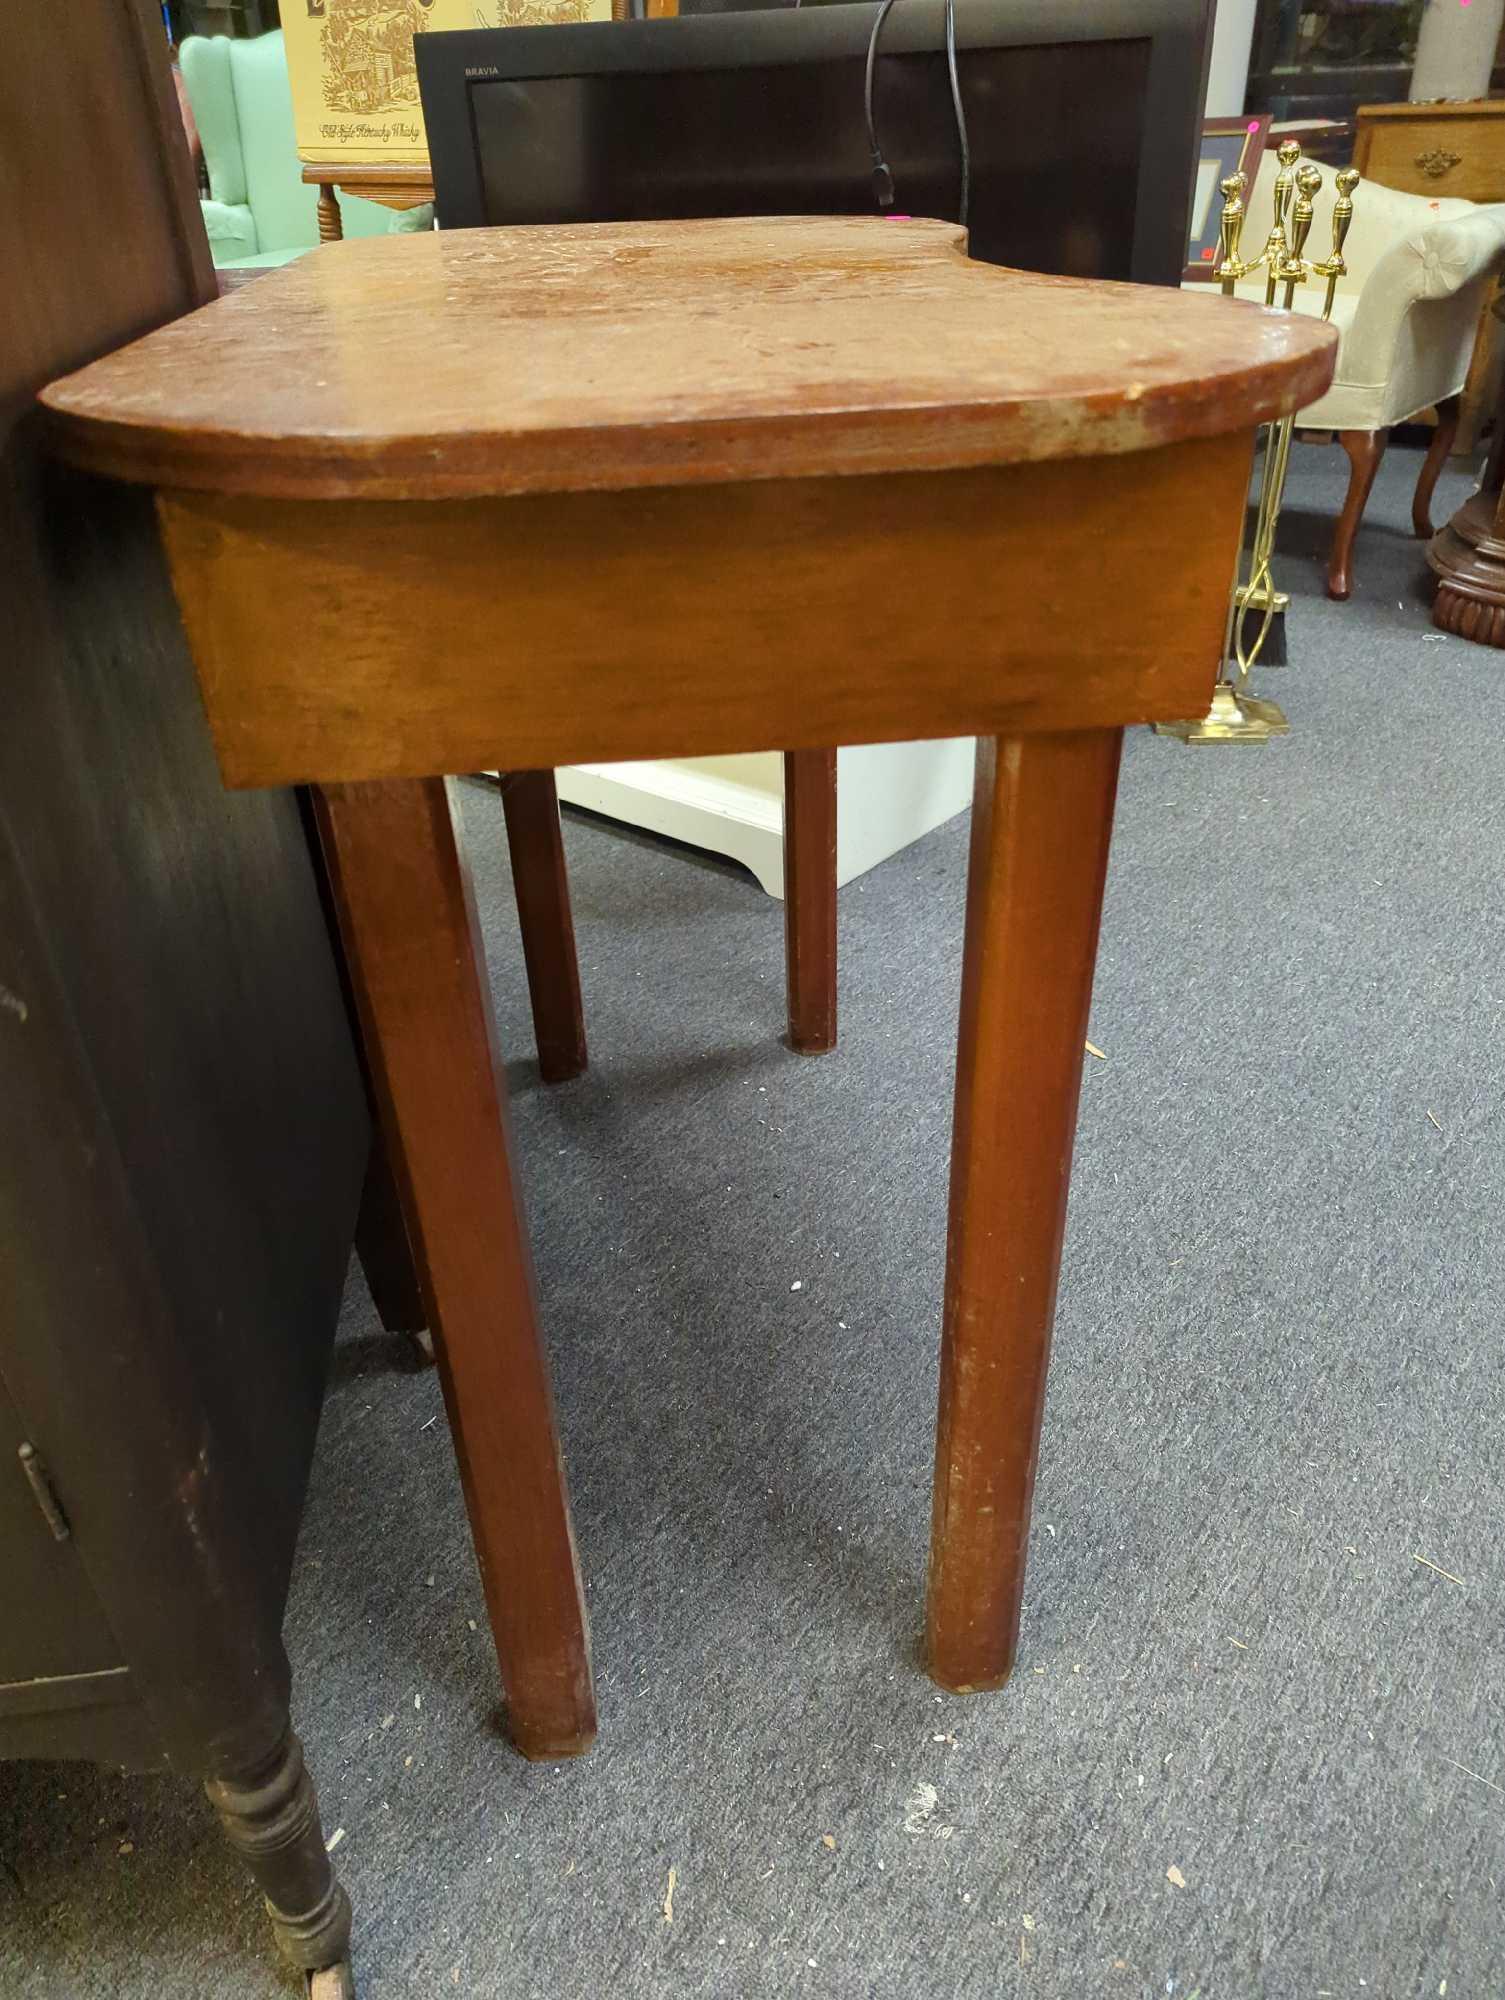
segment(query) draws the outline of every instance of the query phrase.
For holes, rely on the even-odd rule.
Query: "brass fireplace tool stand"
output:
[[[1294,413],[1265,427],[1263,465],[1246,581],[1236,583],[1231,593],[1220,672],[1209,713],[1194,721],[1155,724],[1156,731],[1189,743],[1230,742],[1264,743],[1290,727],[1278,704],[1249,693],[1249,676],[1266,646],[1276,617],[1285,613],[1289,598],[1275,588],[1271,566],[1295,422]],[[1260,255],[1247,263],[1240,258],[1246,177],[1239,172],[1221,181],[1220,257],[1214,273],[1225,297],[1233,297],[1235,284],[1263,267],[1266,273],[1265,304],[1292,311],[1296,288],[1313,276],[1327,280],[1321,318],[1330,320],[1338,279],[1346,274],[1343,247],[1352,217],[1357,171],[1349,167],[1337,173],[1330,256],[1310,265],[1302,259],[1322,178],[1316,164],[1301,161],[1299,145],[1289,139],[1279,147],[1272,231]]]

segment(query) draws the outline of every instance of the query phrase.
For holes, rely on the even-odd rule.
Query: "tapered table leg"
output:
[[[541,1076],[548,1082],[564,1082],[584,1072],[588,1062],[578,965],[555,777],[552,769],[510,771],[502,777],[504,811]]]
[[[822,1053],[834,1048],[837,1037],[836,904],[837,834],[837,754],[834,748],[784,753],[784,860],[788,1036],[790,1047],[801,1053]]]
[[[1114,729],[980,741],[972,826],[959,1038],[927,1630],[928,1668],[937,1683],[960,1692],[1000,1686],[1015,1656],[1030,1511],[1088,1014],[1122,734]]]
[[[403,1333],[426,1338],[426,1316],[394,1172],[379,1121],[375,1130],[356,1225],[355,1245],[373,1302],[385,1330]],[[431,1349],[424,1348],[425,1358],[432,1359]]]
[[[508,1154],[505,1081],[497,1054],[479,931],[446,783],[435,779],[328,786],[316,792],[316,807],[373,1071],[400,1141],[394,1163],[401,1174],[506,1695],[509,1733],[524,1755],[553,1758],[585,1750],[596,1732],[587,1631],[523,1216]]]

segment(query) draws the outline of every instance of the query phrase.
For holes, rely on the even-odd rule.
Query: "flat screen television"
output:
[[[864,77],[876,3],[704,11],[667,19],[427,33],[414,38],[441,227],[787,214],[876,214],[878,207],[864,105]],[[1176,284],[1184,268],[1188,205],[1201,129],[1208,0],[955,0],[958,71],[971,152],[969,238],[974,257],[1054,273]],[[960,148],[946,61],[943,0],[898,0],[883,23],[874,72],[875,126],[894,181],[895,212],[955,219],[961,198]]]

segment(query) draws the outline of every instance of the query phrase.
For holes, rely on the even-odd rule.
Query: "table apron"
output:
[[[1115,457],[926,473],[744,482],[736,485],[447,501],[281,501],[170,490],[158,495],[163,532],[226,783],[242,787],[955,736],[1094,728],[1201,714],[1210,699],[1244,515],[1252,435],[1239,433]]]

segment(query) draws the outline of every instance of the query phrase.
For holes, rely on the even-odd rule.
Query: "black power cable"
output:
[[[969,138],[960,87],[956,38],[955,0],[945,0],[945,37],[948,72],[960,154],[961,178],[958,221],[962,227],[967,227],[970,202],[970,153]]]
[[[878,206],[885,210],[892,207],[895,197],[893,177],[882,151],[877,132],[874,102],[875,65],[882,28],[896,0],[882,0],[871,31],[866,57],[864,91],[864,103],[867,133],[872,160],[872,169]]]
[[[875,73],[882,29],[896,0],[882,0],[871,30],[865,63],[864,98],[866,125],[877,202],[881,210],[892,208],[895,198],[894,178],[878,137],[874,99]],[[958,220],[963,227],[967,225],[970,203],[970,147],[959,77],[955,19],[955,0],[945,0],[945,43],[949,82],[961,160],[961,187]]]

